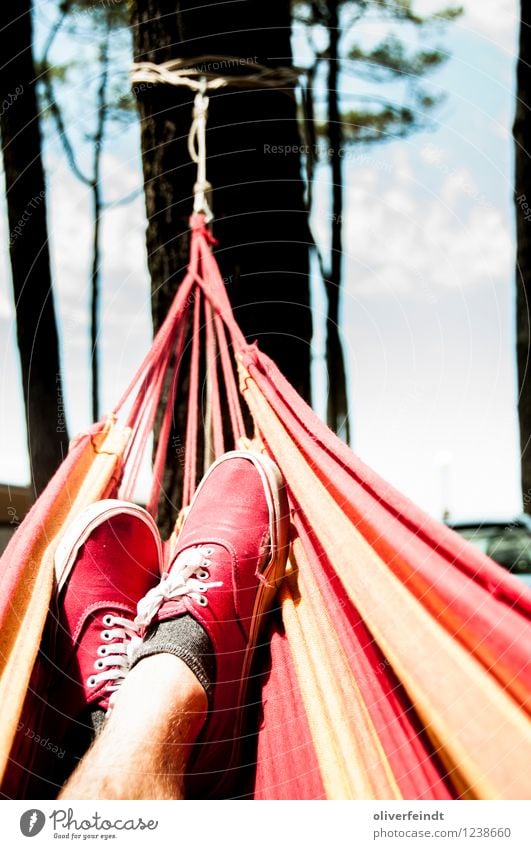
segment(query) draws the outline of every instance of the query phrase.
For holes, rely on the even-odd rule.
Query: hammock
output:
[[[53,553],[65,528],[75,513],[104,496],[132,499],[145,447],[159,410],[160,433],[147,509],[156,514],[168,449],[175,398],[182,388],[181,366],[191,327],[183,500],[188,504],[199,478],[198,459],[203,452],[205,465],[230,447],[257,444],[277,462],[286,480],[294,529],[289,571],[281,592],[282,625],[272,628],[270,669],[263,677],[252,796],[257,799],[387,799],[530,798],[531,734],[528,720],[530,684],[531,594],[525,586],[446,527],[427,516],[368,468],[322,423],[257,346],[247,344],[233,316],[203,215],[193,215],[189,269],[149,352],[111,416],[75,441],[67,458],[15,534],[4,555],[0,573],[0,696],[2,707],[0,754],[4,796],[24,796],[25,776],[32,767],[23,727],[40,728],[46,687],[38,654],[53,587]],[[205,434],[199,443],[200,363],[206,366]],[[240,400],[244,398],[254,422],[253,443],[246,432]],[[224,409],[228,409],[230,439],[224,426]]]

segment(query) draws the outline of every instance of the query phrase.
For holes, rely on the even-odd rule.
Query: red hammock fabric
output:
[[[234,446],[247,438],[240,404],[241,392],[253,416],[257,438],[281,468],[287,483],[293,522],[292,572],[282,593],[283,624],[276,627],[271,640],[271,669],[263,684],[253,792],[256,799],[526,797],[531,790],[527,776],[531,753],[527,716],[531,686],[531,593],[516,579],[424,513],[370,470],[321,422],[264,354],[246,341],[234,319],[203,217],[193,216],[190,267],[149,353],[113,413],[113,421],[125,416],[124,445],[85,499],[115,494],[132,499],[143,455],[162,397],[166,398],[148,508],[155,515],[168,453],[174,401],[182,383],[180,369],[188,324],[192,329],[183,505],[188,504],[202,470],[198,470],[200,346],[204,341],[207,368],[204,452],[212,459],[226,449],[222,409],[227,409]],[[3,559],[0,575],[0,622],[7,624],[2,654],[2,693],[11,719],[0,748],[6,766],[22,704],[20,686],[16,701],[10,698],[14,670],[26,663],[25,688],[37,653],[43,622],[30,629],[33,648],[19,653],[20,623],[31,607],[23,586],[34,541],[47,536],[52,518],[57,526],[60,497],[74,476],[84,478],[81,447],[95,438],[87,436],[74,450],[16,534]],[[33,562],[32,579],[47,603],[51,590],[50,569]],[[4,793],[24,786],[15,766],[16,756],[7,770]],[[81,503],[77,484],[72,490],[72,503]],[[113,453],[99,447],[98,462]],[[240,390],[235,377],[233,355],[239,367]]]
[[[259,352],[252,350],[244,356],[244,361],[272,408],[288,428],[292,439],[302,447],[315,472],[367,540],[400,579],[441,622],[468,648],[479,653],[483,661],[522,704],[528,702],[531,689],[531,667],[529,651],[531,635],[531,594],[519,580],[464,542],[462,538],[425,514],[362,463],[315,415],[297,395],[272,362]]]

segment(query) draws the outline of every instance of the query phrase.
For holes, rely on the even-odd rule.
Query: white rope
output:
[[[175,59],[159,64],[148,62],[133,63],[131,73],[132,83],[164,83],[176,86],[184,86],[196,91],[202,91],[202,80],[206,80],[206,89],[217,89],[229,86],[241,88],[292,88],[297,85],[301,76],[307,73],[305,69],[294,67],[267,67],[253,61],[236,57],[205,55],[200,57]],[[231,75],[218,73],[220,69],[238,68],[249,67],[249,73],[238,73]]]
[[[188,139],[188,148],[191,158],[197,165],[197,175],[194,187],[194,204],[193,209],[194,213],[204,213],[207,224],[213,217],[211,205],[212,186],[206,178],[206,129],[209,99],[204,93],[206,89],[206,81],[202,81],[202,87],[196,94],[194,101],[193,118]]]
[[[188,139],[188,148],[191,158],[197,165],[197,176],[194,188],[194,213],[204,213],[207,223],[213,219],[211,198],[213,188],[206,178],[206,129],[209,99],[205,92],[229,86],[243,88],[276,88],[291,89],[298,84],[300,76],[307,72],[303,69],[294,67],[282,67],[270,68],[251,61],[235,57],[206,55],[187,59],[176,59],[160,64],[149,62],[133,63],[131,73],[131,83],[166,84],[186,87],[197,93],[194,100],[193,117]],[[249,67],[251,73],[228,76],[218,74],[218,67]]]

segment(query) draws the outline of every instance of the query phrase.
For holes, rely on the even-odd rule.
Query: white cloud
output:
[[[431,14],[450,5],[464,7],[464,15],[452,26],[457,26],[470,33],[476,33],[509,52],[514,52],[514,37],[519,18],[519,5],[518,0],[452,0],[448,2],[444,0],[416,0],[415,9],[422,14]]]
[[[50,237],[58,290],[63,297],[78,304],[80,295],[85,295],[90,271],[92,238],[91,197],[90,190],[76,179],[64,164],[55,162],[51,167],[50,220],[53,224]],[[107,275],[118,274],[124,277],[143,269],[145,263],[144,230],[144,209],[143,200],[140,195],[127,205],[104,210],[101,229],[104,257],[102,272],[104,281]],[[138,187],[140,174],[131,166],[127,166],[111,155],[105,155],[103,163],[105,196],[111,202],[128,194]]]
[[[480,34],[490,41],[504,49],[513,52],[515,42],[515,33],[519,19],[519,4],[517,0],[470,0],[461,1],[466,13],[459,24],[464,27]]]
[[[91,199],[90,190],[76,179],[63,161],[55,159],[48,164],[50,241],[54,284],[62,347],[66,402],[70,429],[74,432],[84,428],[90,421],[89,399],[90,387],[89,358],[89,309],[92,236]],[[133,372],[150,342],[151,324],[145,242],[145,214],[143,198],[141,194],[129,204],[104,210],[101,226],[102,252],[100,313],[101,391],[103,410],[109,410],[117,399],[117,394]],[[103,163],[105,196],[111,201],[129,194],[139,186],[141,175],[136,163],[129,163],[106,154]],[[0,299],[0,314],[3,305]]]
[[[432,166],[442,166],[447,158],[447,151],[443,148],[433,143],[431,143],[423,146],[420,151],[420,156],[423,161]]]
[[[503,213],[484,201],[471,174],[464,168],[441,170],[437,195],[431,195],[415,181],[413,169],[408,167],[407,154],[401,153],[391,172],[373,166],[349,173],[350,183],[346,194],[345,225],[345,246],[349,259],[350,276],[358,294],[417,292],[420,297],[436,292],[439,287],[476,287],[512,279],[513,245]]]

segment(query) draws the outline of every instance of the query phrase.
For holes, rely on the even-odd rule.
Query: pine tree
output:
[[[36,77],[32,51],[32,13],[30,0],[22,0],[16,4],[2,4],[0,11],[0,43],[2,58],[0,73],[0,121],[10,236],[9,244],[25,410],[32,485],[36,493],[42,491],[66,452],[68,441],[62,391],[58,338],[50,271],[46,216],[47,200],[41,153],[41,140],[36,93]]]
[[[516,342],[518,385],[518,407],[521,454],[521,482],[524,512],[531,514],[531,369],[530,365],[531,341],[530,301],[531,297],[531,241],[529,229],[531,225],[531,166],[530,161],[531,135],[531,10],[528,3],[522,1],[517,79],[516,111],[513,131],[515,143],[515,200],[517,247],[516,270]]]

